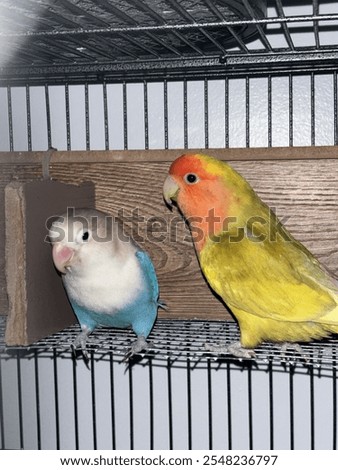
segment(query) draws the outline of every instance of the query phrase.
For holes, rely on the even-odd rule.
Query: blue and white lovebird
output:
[[[131,327],[138,339],[132,344],[127,358],[144,350],[149,346],[147,338],[151,331],[157,316],[158,307],[166,307],[159,299],[159,287],[154,267],[149,255],[122,231],[122,225],[113,217],[103,212],[92,209],[73,209],[54,221],[49,231],[49,237],[53,247],[52,254],[55,266],[62,276],[64,286],[73,309],[83,331],[75,338],[74,347],[81,348],[85,357],[87,357],[86,343],[89,334],[98,326],[125,328]]]

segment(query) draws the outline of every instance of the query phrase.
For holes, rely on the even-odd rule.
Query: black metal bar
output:
[[[295,50],[294,46],[288,27],[288,23],[284,22],[283,22],[281,24],[285,38],[287,42],[290,49],[290,50],[294,51]],[[278,13],[279,17],[285,19],[284,11],[282,5],[281,0],[275,0],[277,13]]]
[[[114,369],[114,354],[111,348],[109,356],[110,368],[111,395],[111,412],[112,434],[112,450],[116,450],[116,433],[115,428],[116,430],[115,413],[115,390]]]
[[[101,8],[112,14],[116,17],[122,19],[122,21],[132,25],[137,26],[137,22],[134,18],[123,12],[120,9],[104,0],[99,0],[98,2]],[[146,35],[154,42],[159,44],[166,49],[172,52],[177,56],[181,56],[181,53],[171,45],[163,40],[158,36],[155,35],[150,32],[146,32]],[[147,5],[143,3],[133,0],[132,3],[138,8],[151,15],[157,21],[163,24],[164,22],[163,18],[161,17],[153,10]]]
[[[183,118],[184,122],[184,148],[187,149],[188,147],[188,112],[187,85],[187,81],[188,80],[184,79],[183,84],[183,110],[184,114]]]
[[[294,450],[294,444],[295,446],[294,437],[294,379],[294,371],[295,367],[294,366],[290,364],[289,367],[289,389],[290,411],[290,450]]]
[[[311,145],[314,147],[316,138],[315,133],[315,82],[314,73],[311,73]]]
[[[187,375],[187,406],[188,428],[188,449],[192,451],[192,413],[191,392],[191,364],[189,356],[187,359],[186,369]]]
[[[208,80],[209,79],[205,78],[204,83],[204,123],[205,143],[205,148],[208,149],[209,147],[209,118],[208,89]]]
[[[70,116],[70,112],[69,93],[69,86],[67,82],[65,84],[65,101],[66,121],[66,125],[67,145],[67,151],[71,150],[71,135]]]
[[[88,84],[86,81],[85,86],[85,120],[86,140],[86,149],[87,151],[90,150],[90,130],[89,111],[89,95]]]
[[[52,148],[51,126],[50,106],[49,93],[49,89],[48,84],[45,84],[45,92],[46,112],[47,132],[48,145],[48,149]]]
[[[148,366],[149,376],[149,404],[150,410],[149,414],[150,434],[150,450],[154,450],[154,398],[153,377],[153,373],[152,358],[149,358]]]
[[[246,147],[250,147],[250,81],[249,77],[246,77],[245,83],[246,97],[246,143]]]
[[[272,80],[271,75],[268,75],[268,147],[272,147]]]
[[[318,26],[318,21],[316,20],[314,20],[313,24],[314,32],[316,47],[318,50],[320,47],[319,33]],[[319,9],[318,0],[313,0],[313,15],[316,16],[318,15],[319,11]]]
[[[73,18],[75,14],[75,17],[81,19],[85,18],[88,19],[90,23],[94,23],[101,25],[108,26],[107,22],[102,20],[96,16],[72,2],[68,0],[58,0],[59,4],[63,5],[64,11],[68,10],[74,14]]]
[[[293,145],[293,96],[293,78],[292,74],[289,74],[289,146],[292,147]]]
[[[4,450],[6,449],[5,444],[5,433],[4,416],[4,412],[3,403],[4,405],[3,398],[3,390],[2,379],[3,381],[2,372],[2,357],[0,354],[0,429],[1,449]]]
[[[2,382],[2,356],[0,353],[0,429],[1,449],[4,450],[6,449],[5,440],[5,427],[4,410],[4,406]]]
[[[135,25],[137,24],[137,21],[133,18],[121,10],[111,3],[106,0],[95,0],[95,4],[96,4],[103,10],[113,15],[114,17],[119,19],[124,23]],[[136,6],[136,4],[135,0],[131,1],[128,2],[131,3],[137,8],[140,8],[141,6],[140,4]]]
[[[160,55],[151,48],[146,46],[140,42],[140,41],[129,36],[123,32],[119,32],[118,35],[128,42],[129,42],[143,51],[153,56],[157,59],[160,59]]]
[[[338,109],[338,101],[337,82],[337,71],[333,71],[333,84],[334,104],[334,145],[338,145],[338,121],[337,117]]]
[[[9,133],[9,137],[10,151],[14,151],[14,145],[13,126],[13,119],[12,106],[11,87],[7,85],[7,93],[8,111],[8,115]]]
[[[109,128],[108,111],[107,92],[107,88],[105,80],[103,83],[103,100],[104,120],[105,140],[105,150],[109,150]]]
[[[140,10],[142,10],[151,16],[157,23],[161,25],[165,25],[167,24],[164,19],[145,3],[139,0],[132,0],[132,3],[137,6]],[[182,42],[183,42],[191,48],[201,55],[203,55],[203,52],[196,45],[192,43],[176,30],[170,30],[170,32],[174,35]],[[136,20],[133,24],[137,24]],[[127,18],[131,19],[130,17]]]
[[[253,448],[253,407],[252,386],[252,366],[251,362],[248,366],[247,370],[248,382],[248,420],[249,442],[249,449],[252,450]]]
[[[171,5],[183,18],[191,24],[197,25],[195,20],[189,12],[175,0],[167,0],[167,2],[171,4]],[[197,28],[201,34],[205,36],[209,41],[213,43],[222,54],[226,54],[226,51],[222,45],[216,40],[212,37],[211,33],[207,32],[204,28],[203,26]]]
[[[74,414],[75,442],[75,450],[79,450],[79,434],[78,413],[78,392],[77,381],[76,364],[77,358],[76,360],[75,354],[72,355],[73,375],[73,388],[74,410]]]
[[[96,383],[95,376],[95,356],[94,358],[95,353],[91,351],[90,362],[91,386],[92,409],[92,416],[93,438],[93,450],[97,450],[97,430],[96,409],[96,398],[95,381]]]
[[[59,381],[58,376],[57,353],[57,352],[55,348],[53,350],[53,360],[54,382],[54,390],[55,412],[55,416],[56,438],[56,449],[60,451],[60,426],[59,419],[60,415],[59,410],[59,400],[58,385]]]
[[[129,57],[133,59],[134,60],[138,60],[139,58],[137,54],[132,52],[125,47],[120,46],[122,45],[117,45],[110,37],[110,36],[106,35],[102,36],[102,41],[106,46],[106,43],[109,47],[110,51],[115,49],[117,51],[123,54],[124,57]],[[111,56],[110,61],[114,60]],[[116,56],[115,52],[114,54],[114,58]],[[114,52],[109,53],[112,55],[113,53]],[[95,36],[98,37],[100,36]]]
[[[33,63],[36,62],[36,58],[40,56],[45,57],[43,58],[49,57],[49,61],[53,62],[59,60],[62,56],[62,60],[70,64],[79,60],[83,60],[85,57],[88,61],[93,60],[93,54],[86,52],[92,50],[95,54],[99,54],[105,58],[110,57],[88,44],[85,37],[77,38],[74,35],[66,38],[68,42],[55,40],[55,38],[44,38],[44,47],[33,47],[34,57]]]
[[[168,91],[167,80],[164,80],[163,84],[164,92],[164,143],[165,149],[168,149]]]
[[[196,45],[190,41],[185,37],[178,31],[173,30],[172,33],[173,34],[178,37],[178,39],[184,43],[189,47],[196,52],[201,56],[205,55],[204,54],[202,50]]]
[[[21,356],[19,351],[18,350],[16,355],[17,365],[17,371],[18,393],[18,401],[19,423],[19,435],[20,449],[24,449],[24,443],[23,422],[23,414],[22,395],[22,391],[21,370]]]
[[[127,109],[127,86],[125,80],[123,83],[123,122],[124,126],[123,130],[124,134],[124,150],[127,150],[128,148],[128,128]]]
[[[147,32],[146,35],[151,38],[154,42],[156,42],[161,45],[161,46],[180,58],[182,58],[182,53],[181,53],[175,48],[168,43],[170,42],[167,42],[154,34],[150,32]]]
[[[225,89],[225,147],[229,149],[229,81],[228,77],[225,77],[225,83],[224,81]]]
[[[16,52],[16,60],[19,61],[21,66],[28,66],[33,63],[36,58],[36,54],[35,54],[31,51],[24,50],[20,50]],[[7,57],[5,57],[5,62],[7,59],[9,63],[12,58],[11,56],[8,52]]]
[[[245,54],[250,54],[250,52],[248,48],[247,48],[245,44],[240,37],[234,30],[233,27],[229,26],[227,26],[227,28],[230,33],[235,39],[238,44]]]
[[[134,450],[134,411],[133,390],[133,382],[132,363],[130,359],[129,360],[128,368],[129,378],[129,413],[130,435],[130,450]]]
[[[232,400],[231,379],[231,363],[227,362],[226,372],[226,376],[227,402],[227,412],[228,420],[227,418],[228,436],[228,449],[232,451]]]
[[[309,366],[310,392],[310,426],[311,446],[310,445],[311,450],[315,450],[315,401],[314,380],[314,370],[313,366]]]
[[[269,418],[270,440],[270,450],[274,450],[274,397],[273,376],[273,364],[271,359],[270,358],[268,366],[269,386]]]
[[[58,12],[49,7],[48,3],[44,4],[39,2],[38,9],[40,13],[39,18],[39,24],[42,30],[46,30],[50,25],[50,19],[57,24],[60,24],[64,26],[73,27],[80,27],[79,23],[71,20],[61,13],[59,8]],[[34,0],[30,1],[25,0],[25,4],[30,4],[29,8],[32,9],[36,6],[36,2]],[[49,21],[45,20],[46,15]]]
[[[145,149],[148,150],[149,148],[149,118],[148,99],[148,85],[146,81],[144,81],[144,125],[145,145]]]
[[[31,115],[30,96],[30,88],[28,84],[26,86],[26,105],[27,125],[27,143],[28,151],[32,151],[32,136],[31,119]]]
[[[212,406],[212,387],[211,366],[211,362],[209,358],[207,361],[207,373],[208,395],[208,438],[209,436],[208,442],[209,450],[213,450],[213,427]]]
[[[226,19],[224,16],[217,7],[211,0],[203,0],[203,1],[207,6],[212,13],[220,20],[222,21],[226,21]],[[226,26],[227,29],[234,38],[239,46],[245,53],[249,53],[249,51],[246,46],[244,42],[242,40],[237,34],[231,26]]]
[[[332,448],[333,450],[337,450],[337,405],[338,401],[337,386],[337,370],[336,366],[337,354],[337,350],[335,347],[334,350],[333,356],[335,361],[335,365],[332,369],[332,402],[333,412],[332,417],[333,433],[332,440],[333,438],[332,444]]]
[[[35,64],[38,60],[38,59],[46,61],[49,63],[53,63],[58,60],[60,60],[60,54],[61,52],[64,62],[69,64],[73,62],[74,59],[64,55],[65,50],[69,52],[74,56],[79,55],[74,47],[74,50],[67,46],[64,42],[58,41],[51,37],[44,37],[43,41],[39,41],[39,45],[33,41],[31,42],[29,50],[20,51],[19,53],[25,56],[31,58],[30,63]],[[74,35],[70,38],[74,41]],[[88,54],[88,60],[90,57]]]
[[[16,86],[25,85],[29,75],[31,85],[44,85],[47,81],[51,84],[62,84],[66,81],[78,84],[83,84],[83,76],[89,83],[102,83],[103,79],[108,83],[123,83],[128,75],[128,83],[135,82],[163,80],[164,73],[167,80],[194,80],[207,78],[216,78],[233,77],[238,78],[249,77],[264,77],[270,74],[274,76],[284,76],[290,74],[296,75],[314,72],[319,73],[332,73],[337,70],[336,64],[338,57],[338,52],[323,48],[319,51],[305,51],[294,53],[284,53],[283,51],[274,53],[255,53],[244,55],[227,55],[225,63],[220,63],[219,57],[212,56],[203,58],[187,57],[183,61],[171,59],[130,61],[103,63],[90,63],[66,65],[65,64],[36,67],[10,67],[0,77],[0,85],[5,86],[9,85]]]
[[[300,23],[318,21],[338,21],[338,16],[337,12],[332,14],[306,15],[296,15],[283,18],[277,17],[256,18],[253,16],[249,19],[232,20],[208,22],[198,22],[193,20],[188,23],[167,24],[157,25],[148,25],[142,26],[138,25],[125,27],[126,26],[110,27],[112,26],[93,27],[87,28],[79,26],[77,29],[72,29],[44,30],[12,32],[0,33],[0,37],[14,38],[17,37],[52,37],[63,36],[99,34],[128,33],[154,32],[171,30],[178,31],[191,30],[205,28],[232,27],[250,25],[255,25],[261,28],[262,33],[262,37],[265,37],[262,26],[269,24],[284,23]],[[242,1],[248,4],[247,0]],[[175,1],[176,5],[179,2]],[[175,0],[169,0],[172,2]]]
[[[41,431],[40,410],[40,400],[39,379],[39,357],[38,350],[34,350],[34,358],[35,380],[35,386],[36,408],[36,420],[37,428],[36,426],[37,436],[37,449],[41,451]]]
[[[169,357],[167,360],[167,377],[168,399],[168,413],[169,427],[168,431],[169,435],[168,434],[169,442],[169,450],[173,450],[173,418],[172,397],[172,387],[171,366],[171,360]]]
[[[98,44],[102,47],[94,46],[90,40],[88,41],[86,37],[78,38],[71,36],[67,39],[71,45],[71,47],[63,43],[59,44],[55,41],[56,44],[52,43],[55,48],[55,45],[59,46],[62,57],[64,57],[65,52],[69,52],[73,57],[74,55],[73,61],[79,60],[83,60],[85,57],[89,60],[95,60],[95,57],[100,56],[106,60],[110,60],[112,61],[116,60],[116,55],[112,49],[117,49],[116,45],[111,41],[105,37],[98,34],[95,39],[96,39],[95,44]],[[127,54],[131,57],[133,55]]]
[[[257,22],[256,23],[256,28],[259,34],[260,39],[264,47],[270,52],[272,52],[272,49],[270,44],[267,38],[261,25]],[[246,9],[250,15],[252,19],[256,19],[256,16],[254,11],[249,2],[249,0],[243,0],[243,3]]]
[[[218,48],[221,54],[225,55],[227,52],[227,51],[212,35],[204,29],[200,28],[199,31],[211,42]]]

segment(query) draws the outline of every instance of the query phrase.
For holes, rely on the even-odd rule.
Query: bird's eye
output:
[[[79,244],[85,243],[89,241],[91,235],[91,231],[85,228],[80,230],[79,230],[76,236],[76,242]]]
[[[85,231],[82,236],[82,239],[83,241],[87,241],[89,238],[89,232],[87,231]]]
[[[196,174],[192,173],[189,173],[184,176],[184,180],[189,184],[194,184],[198,182],[199,180],[198,176]]]

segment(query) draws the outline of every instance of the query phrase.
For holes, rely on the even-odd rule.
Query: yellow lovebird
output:
[[[301,243],[290,234],[270,209],[258,196],[246,180],[226,163],[209,156],[199,155],[181,155],[172,163],[163,188],[164,199],[169,204],[175,202],[189,224],[201,268],[212,289],[222,298],[237,320],[240,328],[240,342],[217,350],[241,357],[255,356],[252,349],[265,341],[288,343],[306,342],[326,337],[333,333],[338,333],[338,282]]]

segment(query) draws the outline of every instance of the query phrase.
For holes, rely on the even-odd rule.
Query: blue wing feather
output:
[[[149,286],[152,294],[152,299],[157,302],[159,295],[159,288],[156,273],[152,262],[149,256],[146,252],[142,251],[137,251],[136,256],[140,262],[141,267],[143,275],[146,281],[147,286]]]

